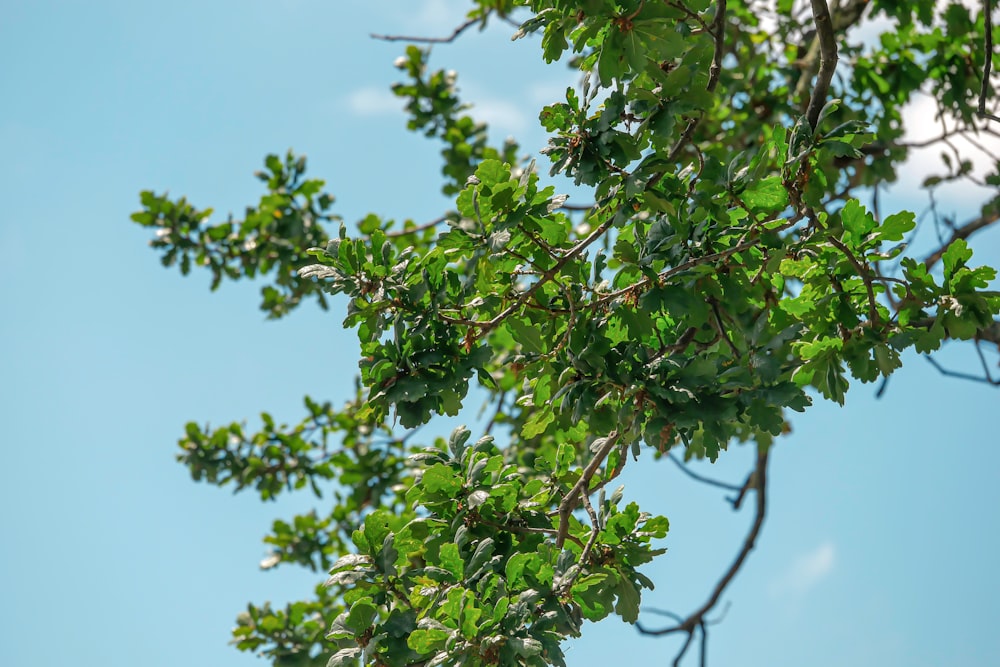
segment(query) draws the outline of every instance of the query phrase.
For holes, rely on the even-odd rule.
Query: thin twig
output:
[[[396,238],[412,234],[419,233],[428,229],[434,228],[447,220],[447,216],[441,216],[441,217],[413,227],[389,231],[385,233],[386,238]]]
[[[929,255],[924,259],[924,263],[929,269],[940,260],[951,243],[958,239],[966,239],[976,232],[993,224],[1000,220],[1000,212],[995,211],[975,219],[959,227],[953,229],[952,235],[947,241],[943,243],[939,249]]]
[[[679,667],[680,663],[687,651],[693,641],[694,633],[690,632],[687,636],[685,641],[680,650],[676,656],[672,664],[672,667]]]
[[[513,303],[488,321],[466,321],[460,322],[479,328],[473,339],[477,340],[481,339],[526,303],[543,286],[555,277],[565,265],[607,232],[617,219],[616,215],[609,215],[608,219],[593,231],[584,239],[580,241],[567,251],[549,270],[545,272],[524,292],[519,295]]]
[[[556,533],[555,529],[525,526],[520,526],[509,524],[503,524],[491,521],[480,517],[478,523],[495,529],[513,533],[532,534],[554,535]],[[582,548],[585,548],[584,543],[576,537],[572,535],[567,535],[566,539],[573,542]]]
[[[661,283],[675,275],[700,265],[722,259],[727,259],[732,255],[760,245],[762,241],[759,237],[752,240],[742,242],[730,248],[699,257],[693,258],[663,271],[656,275],[655,281]],[[654,279],[645,277],[630,286],[605,294],[588,304],[593,309],[631,292],[635,292],[653,284]],[[798,223],[802,216],[797,214],[782,224],[768,231],[776,233],[785,230]]]
[[[421,43],[450,43],[457,39],[463,32],[473,25],[479,22],[480,18],[473,18],[467,20],[454,29],[454,30],[448,37],[426,37],[395,35],[370,34],[371,38],[389,42],[402,41]]]
[[[980,341],[976,340],[974,344],[977,354],[983,369],[984,375],[988,383],[995,385],[1000,385],[1000,380],[994,380],[990,371],[984,354],[980,345]]]
[[[714,40],[714,53],[708,82],[706,88],[709,92],[713,92],[719,81],[724,55],[725,21],[727,5],[727,0],[717,0],[715,15],[710,32]],[[704,112],[694,117],[689,119],[687,125],[667,156],[667,163],[675,162],[693,137],[696,129],[704,116]],[[661,172],[651,177],[647,184],[647,188],[651,188],[665,175]]]
[[[989,377],[985,377],[959,371],[954,371],[944,367],[931,356],[927,354],[924,358],[940,373],[945,376],[985,383],[994,386],[1000,386],[1000,380],[995,381]]]
[[[739,493],[742,490],[741,486],[720,481],[706,477],[694,472],[672,454],[668,454],[668,459],[672,461],[685,475],[699,482],[722,489]]]
[[[869,320],[873,326],[878,326],[880,318],[878,312],[877,303],[874,292],[872,276],[870,267],[860,262],[845,244],[835,237],[830,237],[830,243],[842,252],[855,269],[865,286],[867,292],[869,308]]]
[[[503,409],[507,392],[501,391],[499,394],[496,407],[492,416],[484,429],[484,435],[490,435]],[[486,407],[484,403],[483,410]]]

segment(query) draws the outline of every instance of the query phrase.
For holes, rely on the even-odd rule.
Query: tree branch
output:
[[[965,239],[984,228],[988,227],[1000,220],[1000,211],[995,211],[973,220],[961,226],[954,229],[950,238],[938,249],[925,258],[924,262],[928,269],[938,262],[952,242],[958,239]]]
[[[994,386],[1000,386],[1000,380],[993,379],[985,365],[985,360],[982,356],[982,353],[977,344],[977,350],[980,356],[980,359],[984,366],[985,376],[974,375],[960,371],[954,371],[944,367],[931,356],[926,354],[925,359],[942,375],[949,377],[954,377],[960,379],[980,382]]]
[[[724,55],[725,33],[725,24],[727,4],[726,0],[717,0],[716,5],[716,12],[712,24],[712,28],[715,44],[713,60],[710,70],[710,74],[707,89],[709,92],[713,92],[718,83],[722,67],[722,62]]]
[[[447,216],[441,216],[441,217],[413,227],[389,231],[385,232],[386,238],[397,238],[411,234],[415,234],[433,228],[447,220]]]
[[[559,506],[559,524],[556,543],[557,548],[561,548],[568,536],[569,518],[576,505],[578,497],[589,492],[589,483],[600,466],[615,447],[619,436],[618,431],[612,431],[587,465],[578,481],[564,497]]]
[[[694,472],[672,454],[668,454],[668,459],[672,462],[686,475],[692,479],[699,482],[722,489],[739,493],[743,490],[743,487],[709,478]]]
[[[978,116],[985,119],[1000,121],[1000,116],[995,115],[987,112],[986,105],[989,89],[989,81],[991,72],[993,51],[992,30],[992,5],[991,0],[983,0],[984,14],[984,51],[985,55],[984,62],[984,69],[982,79],[977,112]]]
[[[863,264],[854,255],[846,245],[835,237],[830,237],[830,243],[842,252],[855,269],[859,276],[862,280],[867,292],[869,308],[869,318],[872,325],[879,326],[879,318],[876,299],[874,292],[872,274],[871,270],[867,263]]]
[[[641,634],[659,636],[683,632],[688,636],[674,664],[677,665],[692,642],[694,634],[699,628],[704,632],[705,617],[715,606],[728,586],[742,567],[753,548],[762,528],[767,509],[766,474],[769,450],[758,450],[757,460],[750,485],[757,491],[754,521],[735,559],[719,580],[704,604],[685,618],[672,626],[657,630],[651,630],[638,623],[637,628]],[[672,614],[667,614],[674,618],[678,618]]]
[[[403,41],[418,43],[451,43],[470,27],[480,21],[479,17],[467,20],[454,29],[454,30],[448,37],[426,37],[395,35],[370,34],[371,38],[388,42]]]
[[[812,12],[815,20],[820,53],[820,66],[816,81],[807,110],[807,118],[812,129],[816,130],[821,111],[826,101],[832,79],[835,72],[838,60],[838,54],[835,34],[832,20],[826,0],[811,0]]]

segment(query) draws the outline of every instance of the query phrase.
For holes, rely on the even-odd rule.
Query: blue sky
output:
[[[0,665],[16,667],[209,665],[231,667],[263,664],[227,646],[232,621],[247,601],[281,603],[310,593],[315,576],[293,569],[259,572],[269,523],[310,507],[308,496],[268,504],[193,482],[173,458],[184,422],[251,421],[263,409],[288,422],[299,417],[302,395],[344,400],[355,367],[353,333],[341,330],[342,313],[306,306],[281,322],[266,322],[257,308],[259,285],[238,282],[209,293],[207,276],[164,270],[146,244],[149,235],[128,220],[142,188],[187,195],[196,205],[238,213],[261,192],[252,175],[266,154],[291,148],[309,155],[311,173],[326,180],[348,222],[373,213],[430,220],[450,205],[439,195],[437,145],[407,134],[399,107],[386,93],[402,45],[374,42],[367,33],[446,34],[461,16],[463,3],[449,0],[113,3],[10,1],[0,24],[0,298],[0,413],[4,417],[0,592]],[[711,628],[708,664],[912,667],[1000,665],[1000,580],[995,567],[1000,544],[1000,453],[996,446],[997,391],[984,385],[944,378],[912,356],[879,401],[872,386],[854,386],[845,408],[821,404],[794,420],[794,432],[774,450],[770,512],[759,547],[724,599],[732,603],[722,623]],[[751,517],[732,513],[719,494],[689,481],[669,465],[644,460],[628,469],[626,496],[671,518],[668,554],[647,571],[658,585],[645,604],[683,613],[699,605],[741,541]],[[545,145],[531,109],[557,96],[571,78],[562,70],[542,67],[536,44],[509,41],[508,26],[435,50],[433,66],[459,69],[459,86],[500,138],[515,132],[527,151]],[[570,666],[589,667],[617,661],[666,663],[676,641],[639,638],[632,628],[613,620],[591,628],[569,650]],[[753,455],[738,447],[708,473],[741,480]],[[942,196],[942,206],[960,218],[976,214],[968,192]],[[975,372],[972,349],[951,345],[941,360]],[[889,201],[925,205],[908,187],[920,178],[915,167]],[[980,261],[1000,262],[996,232],[977,240]],[[446,434],[460,419],[439,424]]]

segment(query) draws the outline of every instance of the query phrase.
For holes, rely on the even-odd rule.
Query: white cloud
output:
[[[791,565],[784,574],[775,579],[771,584],[770,589],[771,594],[776,597],[787,596],[802,596],[831,573],[835,565],[836,557],[834,545],[829,541],[823,543],[813,550],[799,556]]]
[[[519,133],[528,126],[528,119],[523,109],[514,103],[501,99],[494,98],[477,99],[467,113],[477,120],[488,124],[492,130],[502,131],[515,134]]]
[[[424,29],[434,29],[443,35],[447,34],[462,22],[468,9],[468,2],[452,0],[426,0],[421,6],[414,19],[417,25]]]
[[[947,145],[938,142],[922,148],[913,148],[905,165],[898,169],[899,181],[891,187],[891,191],[910,193],[918,191],[926,177],[932,174],[943,175],[947,170],[941,158],[941,153],[946,151],[952,159],[953,165],[957,166],[954,154]],[[945,127],[950,130],[959,124],[949,113],[945,117],[943,126],[941,119],[936,117],[938,112],[934,99],[926,95],[918,95],[902,111],[905,130],[904,141],[921,142],[940,137]],[[938,203],[962,204],[967,202],[984,200],[984,189],[972,181],[961,179],[942,186],[937,193]],[[972,174],[980,179],[995,168],[995,159],[959,135],[954,135],[950,140],[953,146],[959,149],[963,159],[969,159],[973,164]],[[1000,155],[1000,139],[984,133],[974,135],[974,142],[994,155]],[[976,104],[978,100],[970,100],[968,104]]]
[[[347,99],[347,104],[352,112],[361,116],[386,114],[400,111],[404,105],[403,101],[387,89],[370,86],[355,90],[350,93]]]
[[[465,100],[473,105],[462,114],[468,114],[478,121],[488,123],[493,130],[509,133],[519,133],[528,127],[528,119],[523,109],[513,102],[504,99],[485,97]],[[360,116],[385,115],[399,112],[405,107],[405,102],[388,90],[372,86],[366,86],[350,93],[346,99],[347,105],[351,112]]]
[[[534,82],[529,85],[527,91],[527,97],[534,105],[546,105],[565,101],[566,95],[566,88],[571,87],[576,88],[576,81],[580,76],[569,75],[562,81]]]

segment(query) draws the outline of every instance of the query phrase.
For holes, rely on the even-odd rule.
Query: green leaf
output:
[[[757,183],[751,185],[742,193],[741,198],[750,208],[770,211],[777,211],[785,208],[788,204],[788,195],[780,176],[770,176]]]
[[[963,266],[972,257],[972,251],[968,246],[966,239],[955,239],[948,247],[942,255],[942,261],[946,280],[953,276],[959,267]]]
[[[527,352],[540,354],[544,352],[543,346],[540,334],[537,328],[533,325],[526,323],[519,319],[512,318],[507,321],[507,325],[511,330],[513,337],[522,347]]]
[[[638,590],[635,586],[629,579],[623,577],[618,580],[616,590],[617,598],[617,602],[615,606],[615,611],[621,616],[623,620],[629,623],[635,623],[638,618],[640,603],[640,595]]]
[[[527,658],[540,654],[543,649],[543,645],[537,640],[529,637],[525,638],[519,637],[509,637],[506,644],[518,655]]]
[[[344,624],[358,636],[371,626],[377,614],[377,609],[369,598],[363,598],[352,605]]]
[[[362,650],[360,647],[342,649],[333,654],[326,663],[328,667],[356,667],[358,659],[362,656]]]
[[[842,241],[851,249],[860,248],[863,238],[876,227],[876,223],[872,215],[865,210],[858,200],[850,199],[841,210],[841,218],[845,231]]]
[[[438,650],[443,648],[451,633],[445,630],[434,628],[427,629],[418,629],[413,631],[407,639],[407,646],[416,651],[422,655],[427,655]]]
[[[447,543],[442,545],[439,553],[440,562],[441,566],[453,574],[456,581],[461,580],[464,570],[464,562],[459,553],[458,545],[453,543]]]
[[[448,495],[455,495],[461,487],[462,483],[459,473],[446,464],[438,463],[425,470],[421,478],[421,486],[430,492],[441,493]]]
[[[914,213],[907,211],[902,211],[887,216],[880,226],[878,232],[878,236],[881,240],[890,241],[901,241],[905,234],[913,230],[916,225]]]
[[[449,448],[453,457],[457,460],[462,458],[462,453],[466,443],[471,435],[471,431],[464,425],[460,425],[454,429],[449,439]]]

